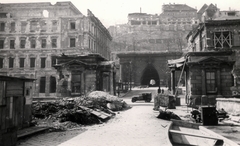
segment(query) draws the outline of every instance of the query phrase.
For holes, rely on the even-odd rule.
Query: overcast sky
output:
[[[90,9],[96,17],[98,17],[104,25],[108,28],[110,25],[121,24],[127,23],[127,17],[128,13],[140,12],[140,7],[142,13],[155,14],[159,14],[161,13],[162,5],[165,4],[173,3],[178,4],[185,4],[189,6],[198,10],[205,4],[209,5],[210,4],[217,4],[217,7],[221,10],[229,10],[229,8],[233,10],[239,10],[240,12],[240,0],[56,0],[20,0],[22,1],[16,0],[0,0],[0,3],[7,3],[40,2],[50,2],[54,4],[58,1],[71,1],[85,16],[87,13],[87,9]]]

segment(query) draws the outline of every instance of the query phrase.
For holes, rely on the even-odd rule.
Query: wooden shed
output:
[[[0,145],[3,146],[12,146],[16,145],[17,137],[17,130],[28,126],[31,120],[31,114],[32,92],[32,84],[34,80],[35,79],[20,78],[16,77],[4,76],[0,75]]]

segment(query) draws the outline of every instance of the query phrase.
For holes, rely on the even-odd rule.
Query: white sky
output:
[[[142,13],[155,14],[159,14],[161,13],[162,5],[165,4],[173,3],[178,4],[186,4],[189,6],[198,10],[205,4],[209,5],[210,4],[217,4],[217,7],[221,10],[229,10],[230,7],[233,10],[239,10],[240,12],[240,1],[238,0],[20,0],[22,1],[16,0],[0,0],[0,3],[11,3],[38,2],[50,2],[54,4],[54,3],[62,1],[71,1],[79,10],[81,12],[85,15],[87,14],[87,9],[90,9],[96,17],[98,17],[101,22],[108,28],[110,25],[121,24],[127,23],[127,17],[128,13],[140,12],[140,7],[142,12]]]

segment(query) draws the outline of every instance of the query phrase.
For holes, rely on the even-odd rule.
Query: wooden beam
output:
[[[220,141],[223,141],[223,139],[215,137],[202,135],[203,134],[195,134],[181,131],[175,130],[169,130],[170,134],[171,133],[177,134],[190,136],[203,138],[212,139]]]

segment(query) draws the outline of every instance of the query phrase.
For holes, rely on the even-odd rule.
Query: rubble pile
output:
[[[91,100],[93,105],[98,106],[100,105],[105,107],[113,111],[118,111],[123,110],[127,108],[129,108],[129,104],[128,106],[127,103],[121,99],[120,99],[116,96],[114,96],[102,91],[93,91],[95,92],[91,92],[88,96]]]
[[[86,97],[84,96],[72,98],[64,98],[60,100],[57,100],[53,102],[37,102],[32,104],[32,110],[33,122],[39,125],[43,125],[52,127],[58,129],[65,129],[78,127],[80,125],[85,125],[98,124],[107,120],[116,114],[112,111],[118,111],[123,110],[129,107],[123,100],[117,97],[101,91],[95,91],[91,93]]]

